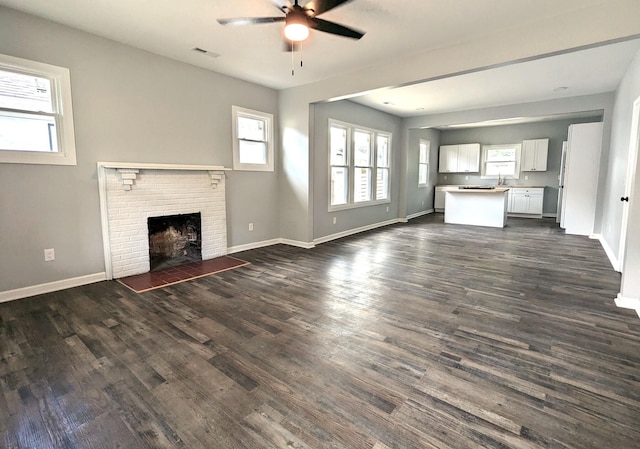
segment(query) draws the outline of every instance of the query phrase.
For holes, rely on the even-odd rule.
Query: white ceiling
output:
[[[490,35],[502,33],[509,38],[516,38],[518,26],[573,13],[594,5],[602,4],[604,0],[458,0],[454,1],[420,0],[353,0],[322,15],[323,19],[334,21],[367,32],[361,40],[352,40],[314,31],[300,52],[295,53],[295,76],[291,75],[292,62],[291,53],[282,51],[282,23],[241,26],[220,26],[216,18],[274,16],[281,14],[271,0],[0,0],[0,4],[180,61],[277,89],[283,89],[326,79],[382,64],[387,59],[455,45]],[[466,109],[610,91],[614,90],[633,56],[640,48],[639,40],[534,61],[418,84],[410,72],[405,74],[407,87],[375,91],[353,100],[402,116]],[[195,46],[220,55],[215,57],[192,51]],[[569,88],[558,93],[552,90],[562,86]],[[304,60],[304,67],[299,67],[299,58]]]
[[[640,40],[636,39],[511,65],[395,88],[380,89],[352,99],[353,101],[400,116],[413,116],[547,100],[609,92],[615,90],[634,56],[640,49]]]

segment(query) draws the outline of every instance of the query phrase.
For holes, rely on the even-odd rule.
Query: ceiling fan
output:
[[[363,37],[364,33],[348,27],[329,21],[321,19],[318,16],[334,8],[351,1],[352,0],[313,0],[309,2],[304,6],[300,6],[298,0],[294,0],[293,4],[279,0],[272,0],[275,6],[286,15],[275,17],[247,17],[223,19],[216,20],[222,25],[236,25],[257,24],[279,22],[285,22],[284,35],[287,40],[293,42],[300,42],[305,40],[309,35],[311,29],[354,39],[359,39]]]

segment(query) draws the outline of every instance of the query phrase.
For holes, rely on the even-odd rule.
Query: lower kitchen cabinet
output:
[[[509,190],[508,209],[508,214],[527,216],[538,218],[542,216],[543,208],[544,187],[535,187],[533,188],[512,188]]]
[[[444,211],[445,205],[445,190],[441,188],[436,187],[435,191],[434,202],[434,209],[437,213],[438,212]]]

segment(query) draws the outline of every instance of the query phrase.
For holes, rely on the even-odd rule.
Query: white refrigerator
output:
[[[587,235],[592,235],[594,227],[602,138],[602,122],[570,125],[564,176],[560,226],[565,229],[566,234]]]

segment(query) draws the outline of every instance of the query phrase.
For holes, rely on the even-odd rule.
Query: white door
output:
[[[564,181],[567,147],[567,142],[563,141],[560,168],[560,172],[558,177],[559,183],[558,194],[557,211],[556,222],[561,224],[563,209],[562,207],[563,203]]]
[[[618,271],[624,272],[624,262],[627,239],[627,235],[629,220],[629,201],[633,191],[635,183],[635,172],[640,143],[640,97],[635,100],[633,107],[633,113],[630,143],[624,194],[621,198],[622,208],[622,220],[619,251],[618,258]]]

